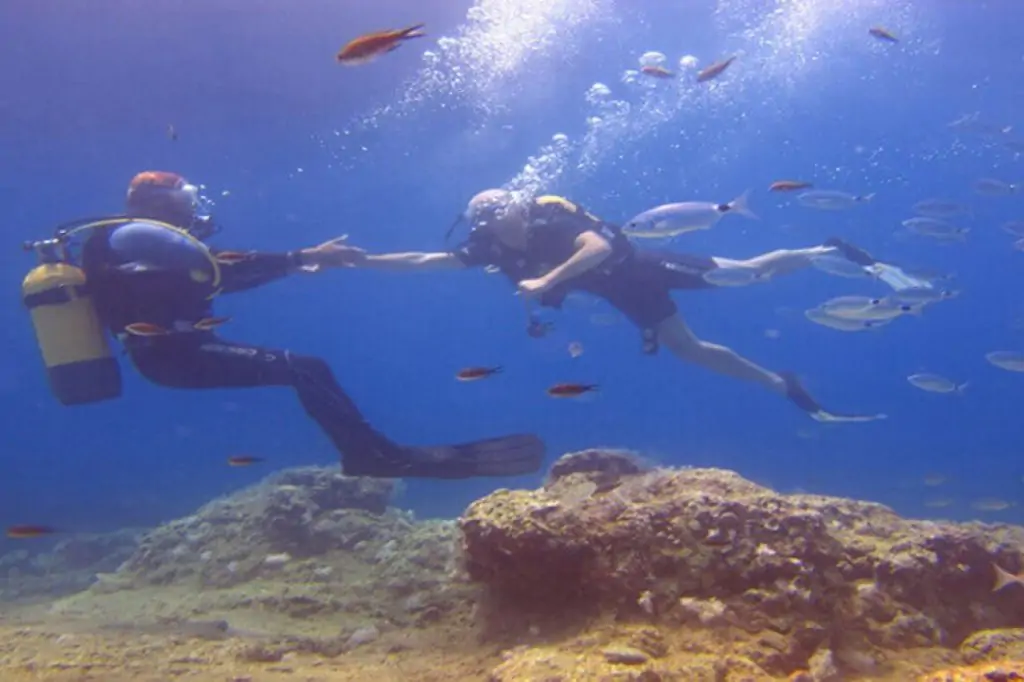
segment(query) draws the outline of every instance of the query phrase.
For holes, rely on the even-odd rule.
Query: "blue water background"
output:
[[[676,301],[699,337],[728,345],[771,369],[795,369],[829,408],[888,413],[889,420],[868,424],[819,426],[776,395],[661,356],[643,357],[637,332],[627,324],[593,325],[588,318],[606,307],[575,303],[552,318],[558,331],[540,342],[525,336],[523,308],[504,279],[479,272],[409,275],[346,271],[296,277],[218,301],[218,312],[233,317],[225,337],[324,356],[372,422],[396,440],[411,443],[451,442],[526,430],[546,438],[550,462],[562,452],[601,445],[635,448],[664,464],[722,466],[769,485],[883,501],[906,515],[978,516],[965,502],[984,495],[1021,500],[1022,377],[990,367],[983,353],[1024,347],[1010,320],[1019,312],[1022,258],[998,224],[1024,217],[1024,198],[978,198],[969,187],[980,176],[1024,180],[1024,167],[1011,153],[946,129],[946,123],[975,110],[994,123],[1022,125],[1020,14],[1008,3],[921,2],[914,7],[918,25],[895,27],[928,50],[890,49],[865,34],[871,23],[819,27],[820,35],[857,33],[856,47],[787,89],[747,73],[732,97],[616,151],[612,166],[549,186],[614,222],[665,200],[728,200],[750,187],[758,222],[730,216],[713,231],[684,237],[676,248],[737,258],[843,235],[881,257],[958,272],[962,296],[876,333],[845,334],[810,324],[801,312],[834,295],[885,291],[807,270],[763,287],[679,294]],[[393,99],[438,35],[453,35],[470,5],[466,2],[364,3],[213,0],[205,3],[45,0],[0,6],[0,184],[6,249],[0,250],[0,331],[5,355],[0,363],[0,523],[48,523],[78,531],[146,525],[187,513],[213,496],[253,483],[272,468],[336,462],[334,450],[287,389],[185,392],[149,385],[125,362],[125,393],[118,402],[62,409],[50,395],[18,285],[33,261],[19,246],[64,220],[119,211],[127,179],[144,168],[175,170],[209,187],[225,230],[217,246],[276,251],[311,245],[342,233],[370,250],[439,250],[446,226],[472,192],[507,181],[556,131],[579,136],[583,127],[582,93],[597,80],[613,86],[645,50],[698,55],[704,65],[744,44],[716,28],[710,3],[619,3],[617,26],[578,30],[576,57],[541,63],[535,88],[489,122],[462,108],[431,107],[334,145],[353,119]],[[913,203],[928,196],[968,202],[974,211],[968,242],[945,247],[893,234]],[[533,486],[540,476],[517,479],[410,483],[402,501],[426,516],[451,516],[497,486]],[[345,40],[362,31],[426,21],[432,36],[359,70],[339,67],[332,55]],[[846,213],[815,212],[765,188],[780,178],[812,179],[825,187],[878,195],[873,202]],[[904,379],[921,370],[972,383],[963,397],[921,393]],[[551,401],[543,390],[555,381],[598,382],[602,395],[590,402]],[[455,370],[471,364],[501,364],[506,373],[490,381],[464,385],[453,380]],[[239,452],[265,456],[264,468],[232,469],[223,460]],[[949,475],[948,490],[926,491],[920,480],[931,471]],[[954,507],[928,511],[921,501],[942,494],[958,498]],[[574,361],[565,350],[573,339],[587,350]],[[1021,520],[1015,508],[986,518]],[[168,122],[180,131],[177,143],[165,137]]]

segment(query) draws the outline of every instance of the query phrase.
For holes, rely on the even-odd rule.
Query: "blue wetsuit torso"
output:
[[[114,334],[120,334],[129,323],[145,322],[171,329],[177,324],[195,322],[212,315],[212,300],[215,295],[251,289],[285,277],[298,266],[294,254],[247,253],[245,259],[237,262],[213,265],[208,261],[221,253],[198,243],[190,244],[180,241],[166,245],[162,233],[145,234],[128,248],[119,249],[119,237],[136,225],[145,221],[96,229],[86,241],[82,251],[82,262],[102,321]]]
[[[83,247],[82,264],[101,321],[124,341],[126,350],[140,373],[155,383],[176,388],[238,388],[264,386],[292,386],[307,414],[315,420],[341,453],[343,473],[354,476],[454,478],[517,475],[534,472],[542,465],[544,445],[536,436],[524,434],[444,446],[403,448],[372,428],[337,381],[324,359],[227,341],[213,332],[196,330],[190,325],[212,315],[212,296],[249,289],[283,278],[302,264],[297,253],[246,253],[243,258],[227,257],[228,252],[213,251],[173,228],[160,229],[144,221],[117,223],[113,226],[95,228]],[[158,336],[139,337],[125,333],[126,326],[139,322],[154,324],[170,331]],[[213,263],[220,254],[222,263]]]

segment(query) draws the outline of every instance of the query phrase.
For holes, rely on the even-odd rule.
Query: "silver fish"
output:
[[[811,264],[816,268],[826,273],[837,276],[851,278],[860,278],[873,279],[878,277],[878,273],[869,268],[853,262],[842,256],[826,255],[810,257]]]
[[[805,317],[811,321],[822,326],[841,331],[854,332],[878,329],[887,324],[892,320],[864,320],[846,319],[834,316],[819,307],[805,311]]]
[[[823,210],[844,210],[852,208],[860,203],[869,202],[876,194],[869,194],[860,196],[833,190],[812,190],[798,195],[797,199],[799,203],[807,207]]]
[[[1024,237],[1024,221],[1011,221],[1001,225],[1001,229],[1010,234],[1019,237]]]
[[[746,286],[751,284],[769,281],[773,273],[771,271],[765,272],[753,268],[743,267],[718,267],[703,273],[702,278],[707,282],[715,286]]]
[[[893,290],[898,291],[909,288],[932,288],[931,283],[924,279],[918,278],[899,267],[883,263],[877,262],[870,266],[871,270],[876,273],[879,280],[893,288]]]
[[[959,204],[938,199],[927,199],[916,203],[912,207],[914,211],[920,215],[937,218],[944,218],[962,215],[970,215],[970,210]]]
[[[927,373],[919,373],[907,376],[907,381],[914,386],[920,389],[931,392],[940,393],[962,393],[969,383],[965,382],[958,385],[950,380],[939,375]]]
[[[1005,370],[1015,372],[1024,372],[1024,353],[1016,351],[994,351],[986,354],[985,357],[990,364]]]
[[[907,267],[905,266],[900,268],[906,275],[930,284],[945,281],[949,281],[956,278],[956,273],[940,271],[929,268]]]
[[[1024,154],[1024,141],[1018,140],[1007,140],[1002,143],[1004,147],[1016,154]]]
[[[900,290],[891,294],[888,298],[897,304],[911,306],[929,304],[946,300],[958,296],[960,292],[956,290],[947,290],[931,288],[926,288],[914,287]]]
[[[965,115],[947,125],[948,128],[961,132],[976,134],[988,137],[996,137],[1008,134],[1012,131],[1012,126],[1000,126],[985,122],[980,120],[980,112],[973,112],[975,113]]]
[[[837,415],[829,413],[823,410],[817,412],[811,413],[811,417],[819,422],[826,423],[862,423],[887,419],[888,415],[881,413],[870,415]]]
[[[843,296],[831,299],[820,306],[825,313],[831,316],[849,320],[872,321],[891,320],[904,314],[919,314],[922,306],[904,305],[896,302],[889,298],[873,298],[865,296]]]
[[[975,181],[972,186],[976,193],[987,196],[1009,196],[1021,192],[1022,186],[1018,184],[1014,184],[991,178],[982,178]]]
[[[971,508],[981,511],[1003,511],[1017,504],[1014,502],[1008,502],[998,498],[986,497],[977,500],[971,503]]]
[[[645,238],[661,238],[680,235],[689,232],[709,229],[726,215],[734,213],[753,219],[758,218],[748,207],[748,191],[726,204],[718,204],[710,202],[686,202],[665,204],[638,214],[623,226],[623,232],[630,237]]]
[[[912,232],[921,235],[941,239],[964,239],[970,231],[970,228],[962,228],[945,221],[934,218],[924,217],[916,217],[902,221],[902,225]]]

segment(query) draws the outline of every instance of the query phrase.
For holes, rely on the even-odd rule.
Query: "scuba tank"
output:
[[[130,265],[143,271],[164,269],[183,272],[187,280],[183,286],[194,287],[209,299],[220,293],[221,277],[219,265],[207,247],[186,230],[152,219],[117,216],[79,220],[59,227],[54,238],[26,243],[24,248],[38,253],[40,264],[26,275],[22,285],[22,299],[30,314],[53,394],[64,405],[90,403],[120,397],[122,390],[120,367],[111,350],[109,339],[89,291],[86,273],[70,256],[69,246],[73,236],[99,228],[111,229],[109,247]]]
[[[22,301],[29,311],[53,395],[64,405],[86,404],[119,397],[122,391],[120,367],[112,352],[109,341],[88,290],[85,272],[70,261],[66,246],[66,233],[58,232],[57,238],[24,244],[25,248],[38,254],[41,263],[25,276],[22,285]]]

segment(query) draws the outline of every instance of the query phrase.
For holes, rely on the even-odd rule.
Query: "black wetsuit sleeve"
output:
[[[464,266],[471,267],[481,267],[495,264],[493,254],[489,240],[481,235],[477,234],[471,234],[470,237],[457,246],[451,252]]]
[[[283,278],[294,272],[300,264],[297,253],[246,253],[244,258],[236,260],[227,256],[237,252],[221,251],[214,251],[213,255],[220,263],[222,293],[232,293],[252,289]]]

